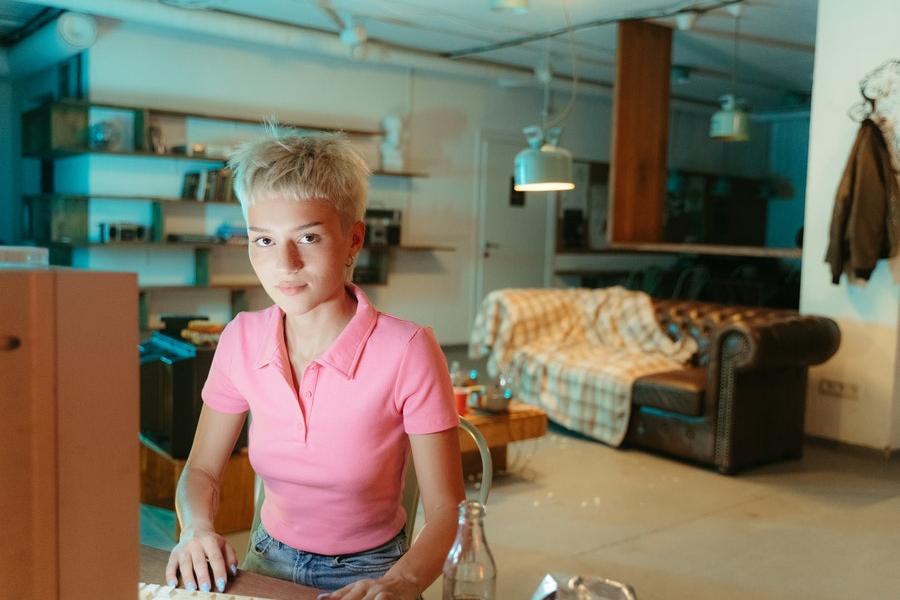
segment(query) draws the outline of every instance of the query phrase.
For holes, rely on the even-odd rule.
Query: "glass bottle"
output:
[[[496,600],[496,568],[493,557],[486,541],[483,525],[484,506],[477,501],[465,500],[459,504],[459,524],[456,538],[443,567],[443,593],[442,600]]]
[[[450,375],[452,386],[459,387],[463,385],[463,378],[462,369],[458,361],[455,360],[450,363]]]

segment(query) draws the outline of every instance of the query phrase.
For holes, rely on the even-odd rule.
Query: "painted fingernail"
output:
[[[238,569],[236,565],[232,564],[231,566],[230,564],[230,569],[233,576],[236,576],[238,571]]]
[[[218,578],[216,582],[216,586],[219,592],[223,592],[225,588],[225,578]]]
[[[196,584],[192,582],[191,582],[186,585],[186,589],[190,591],[196,591]]]
[[[210,584],[205,582],[200,585],[200,591],[205,592],[209,592],[210,590]]]
[[[317,600],[322,600],[326,598],[330,597],[331,594],[326,592],[327,593],[322,593],[317,596]]]
[[[168,582],[168,586],[173,587],[173,588],[177,587],[177,581],[173,579]]]

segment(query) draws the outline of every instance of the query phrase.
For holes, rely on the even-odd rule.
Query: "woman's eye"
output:
[[[259,237],[253,240],[255,245],[265,247],[270,245],[273,243],[271,238],[267,237]]]

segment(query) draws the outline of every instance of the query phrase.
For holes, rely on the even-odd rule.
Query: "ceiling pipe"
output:
[[[144,0],[50,0],[49,4],[61,8],[129,22],[135,22],[195,34],[212,36],[343,59],[347,59],[347,47],[341,43],[339,34],[300,26],[253,18],[216,10],[185,10],[161,3]],[[491,80],[496,82],[505,79],[521,79],[524,74],[532,75],[529,70],[476,61],[450,60],[440,55],[394,47],[370,38],[367,42],[367,52],[364,62],[368,64],[404,68],[412,68],[456,76]],[[585,86],[605,95],[609,95],[609,87],[589,84]],[[48,0],[19,0],[26,3],[47,6]],[[569,84],[561,81],[560,86]]]
[[[67,60],[91,47],[96,40],[98,26],[95,18],[91,15],[74,12],[65,12],[60,15],[12,47],[0,57],[0,77],[18,79],[30,76]]]

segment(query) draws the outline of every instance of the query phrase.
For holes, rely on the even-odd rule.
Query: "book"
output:
[[[187,172],[184,174],[183,185],[180,197],[184,199],[196,199],[197,195],[197,190],[200,178],[200,172],[195,171],[193,172]]]
[[[211,169],[206,171],[205,189],[202,196],[202,200],[207,201],[211,201],[215,199],[215,191],[218,184],[219,169]]]

